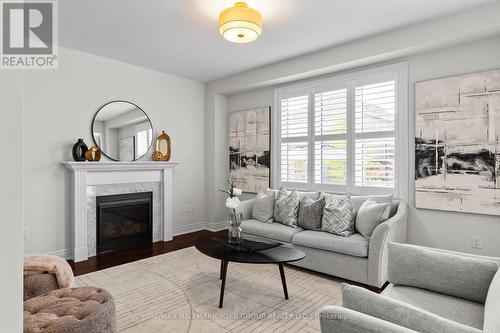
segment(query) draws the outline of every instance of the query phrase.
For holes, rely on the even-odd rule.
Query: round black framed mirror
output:
[[[153,129],[151,121],[147,114],[137,105],[128,101],[116,100],[107,103],[100,107],[93,118],[91,131],[95,145],[101,149],[102,153],[110,159],[116,161],[135,161],[147,154],[151,146],[153,139]]]

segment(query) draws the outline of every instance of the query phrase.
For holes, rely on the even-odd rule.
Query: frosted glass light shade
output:
[[[257,10],[248,7],[246,3],[242,2],[236,2],[234,7],[228,8],[221,12],[219,19],[219,31],[224,38],[232,42],[243,43],[247,43],[255,40],[262,34],[262,16]]]

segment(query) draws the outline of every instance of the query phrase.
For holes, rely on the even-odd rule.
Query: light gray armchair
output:
[[[320,316],[322,333],[341,333],[396,332],[400,333],[413,332],[438,333],[500,333],[500,279],[499,262],[497,258],[488,258],[402,244],[388,243],[388,279],[391,284],[379,295],[362,288],[344,284],[342,290],[342,306],[330,306],[323,309]]]

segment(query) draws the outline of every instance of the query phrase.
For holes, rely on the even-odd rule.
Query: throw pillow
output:
[[[300,200],[297,191],[289,192],[285,189],[281,188],[276,199],[274,209],[274,220],[288,226],[296,228],[297,226],[297,216]]]
[[[300,201],[298,216],[298,226],[304,229],[311,230],[320,230],[321,228],[322,215],[323,209],[325,205],[325,199],[324,197],[317,200],[316,201],[306,196]]]
[[[254,200],[252,214],[252,218],[262,222],[268,223],[272,223],[273,216],[274,210],[274,201],[275,203],[274,193],[270,193],[266,194],[261,192],[256,195]]]
[[[369,240],[373,232],[378,225],[384,221],[389,217],[391,207],[389,203],[377,203],[374,199],[370,198],[362,204],[357,213],[355,221],[355,228],[361,235]]]
[[[341,236],[351,236],[354,232],[354,209],[349,195],[347,195],[342,197],[330,195],[326,197],[321,226],[321,230]]]
[[[354,211],[357,213],[362,204],[369,199],[373,199],[376,203],[387,203],[391,204],[393,201],[393,196],[394,195],[391,194],[387,195],[382,195],[362,196],[354,196],[356,195],[351,196],[352,204],[353,202]]]

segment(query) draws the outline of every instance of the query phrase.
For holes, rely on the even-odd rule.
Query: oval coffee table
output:
[[[283,265],[285,263],[297,261],[302,259],[306,256],[302,251],[280,245],[269,249],[249,252],[247,251],[240,251],[224,244],[224,240],[228,240],[221,237],[200,237],[195,242],[195,247],[202,253],[210,257],[221,260],[220,279],[222,280],[220,294],[219,308],[222,308],[223,304],[224,294],[228,263],[233,262],[252,264],[277,264],[279,267],[285,299],[289,299]]]

